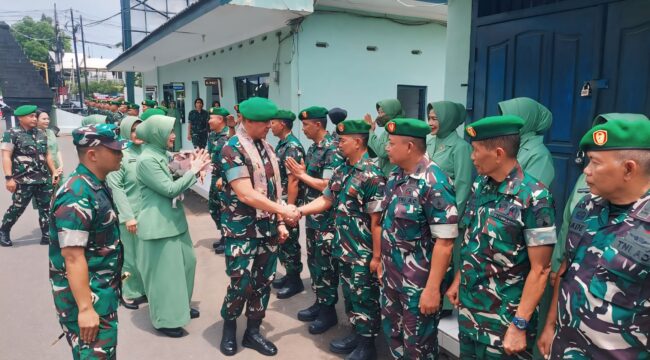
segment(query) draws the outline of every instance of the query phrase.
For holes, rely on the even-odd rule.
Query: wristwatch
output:
[[[5,180],[7,181],[13,179],[13,175],[5,175]]]
[[[528,326],[529,322],[526,320],[522,318],[515,316],[514,316],[512,320],[512,323],[517,329],[522,330],[526,330]]]

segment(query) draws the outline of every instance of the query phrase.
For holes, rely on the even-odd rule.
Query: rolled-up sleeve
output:
[[[52,216],[52,220],[57,235],[60,248],[71,247],[85,247],[88,242],[90,232],[93,227],[93,223],[96,215],[95,208],[95,199],[91,191],[85,189],[84,180],[80,179],[72,184],[66,184],[71,188],[75,188],[76,192],[69,191],[65,192],[55,200]]]
[[[14,147],[12,135],[9,131],[5,131],[3,135],[2,140],[0,143],[0,150],[2,150],[13,151]]]
[[[555,225],[549,227],[528,229],[524,229],[524,238],[526,242],[527,246],[534,247],[534,246],[553,245],[557,243],[556,229]]]
[[[221,170],[224,178],[229,182],[242,178],[246,178],[251,176],[248,167],[246,166],[245,159],[242,153],[238,150],[237,146],[239,142],[235,144],[228,143],[222,148],[221,155]]]
[[[545,188],[533,191],[532,200],[529,207],[525,209],[523,214],[524,230],[524,236],[527,246],[533,246],[554,245],[557,241],[555,221],[554,201],[548,189]]]

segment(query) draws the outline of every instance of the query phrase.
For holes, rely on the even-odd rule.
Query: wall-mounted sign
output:
[[[205,78],[205,85],[208,86],[220,86],[221,82],[221,78]]]

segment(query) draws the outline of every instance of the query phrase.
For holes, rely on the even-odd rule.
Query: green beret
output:
[[[154,115],[166,115],[166,112],[161,109],[157,108],[149,108],[141,114],[140,119],[144,121],[148,119],[150,117]]]
[[[346,120],[341,122],[337,125],[336,130],[339,135],[343,135],[362,134],[368,135],[371,127],[366,121],[362,120]]]
[[[478,141],[503,136],[518,134],[520,129],[524,125],[524,121],[520,117],[513,115],[503,115],[497,116],[486,117],[472,123],[465,128],[466,132],[469,136],[471,141]]]
[[[253,97],[246,100],[239,104],[239,112],[241,113],[242,117],[252,121],[257,121],[264,122],[269,121],[274,118],[278,110],[276,105],[271,101],[265,98]]]
[[[388,122],[385,127],[388,134],[393,135],[407,136],[425,139],[429,135],[431,131],[429,125],[425,122],[419,119],[407,118],[397,118]]]
[[[22,105],[15,109],[14,114],[14,116],[24,116],[29,115],[36,112],[37,110],[37,106],[35,105]]]
[[[117,105],[117,106],[121,105],[121,101],[110,101],[110,105]]]
[[[599,125],[605,123],[610,120],[616,119],[623,120],[629,120],[633,121],[638,120],[648,120],[648,117],[643,114],[631,113],[607,113],[603,114],[599,114],[593,121],[592,126]]]
[[[620,119],[612,119],[607,122],[593,127],[583,136],[580,142],[580,149],[587,151],[630,149],[650,150],[650,121],[632,121]]]
[[[129,109],[134,109],[139,110],[140,106],[138,104],[132,103],[128,103],[128,105],[127,105]]]
[[[229,111],[226,109],[222,107],[212,107],[209,109],[209,113],[212,115],[217,115],[225,117],[226,116],[230,115]]]
[[[285,110],[279,109],[274,118],[276,119],[288,121],[292,122],[296,119],[296,115],[291,111],[289,110]]]
[[[143,101],[142,101],[141,105],[147,106],[149,107],[153,107],[157,106],[157,102],[154,100],[145,100]]]
[[[298,116],[300,120],[321,119],[326,119],[327,117],[328,111],[326,108],[318,106],[313,106],[304,109],[300,112],[299,116]]]

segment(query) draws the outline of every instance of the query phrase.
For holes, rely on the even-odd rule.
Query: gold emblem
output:
[[[596,145],[601,146],[605,144],[607,142],[608,138],[608,134],[606,130],[598,130],[593,133],[593,140]]]
[[[389,122],[386,126],[386,130],[390,133],[394,133],[396,128],[396,123],[394,122]]]
[[[466,131],[470,137],[474,137],[476,136],[476,132],[473,127],[469,126],[466,129]]]
[[[339,133],[343,133],[345,129],[345,127],[343,123],[339,123],[341,124],[338,124],[337,129]]]

